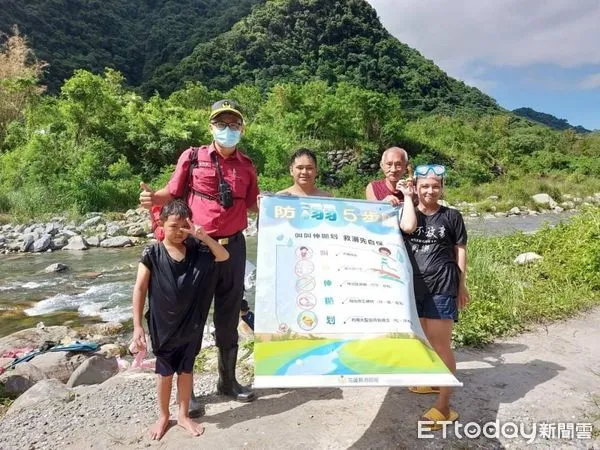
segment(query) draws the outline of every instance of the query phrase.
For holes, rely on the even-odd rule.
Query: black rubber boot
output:
[[[192,390],[189,406],[188,413],[191,418],[196,418],[204,415],[205,413],[204,405],[196,398],[194,393]]]
[[[196,418],[204,415],[205,413],[204,405],[196,398],[194,392],[192,391],[189,404],[188,411],[188,415],[192,418]],[[179,395],[180,394],[176,393],[176,401],[179,406]]]
[[[217,387],[218,393],[228,396],[240,402],[249,402],[255,400],[255,395],[253,391],[239,384],[236,379],[235,371],[237,360],[238,347],[236,346],[229,349],[225,349],[218,348],[219,356],[218,365],[219,379]]]

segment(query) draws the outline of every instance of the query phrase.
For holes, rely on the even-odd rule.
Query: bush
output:
[[[531,195],[545,191],[559,201],[562,192],[581,196],[600,191],[600,139],[597,134],[582,136],[552,131],[503,114],[476,117],[433,115],[407,118],[397,95],[385,95],[345,82],[334,84],[315,82],[278,84],[265,92],[252,85],[235,86],[228,94],[241,101],[248,114],[246,131],[241,146],[253,160],[260,176],[260,188],[274,192],[289,186],[288,157],[296,148],[303,146],[315,149],[320,168],[330,186],[322,187],[338,196],[363,198],[365,185],[377,174],[358,172],[358,162],[364,168],[378,162],[381,151],[398,144],[408,150],[412,163],[441,163],[448,167],[448,197],[454,200],[484,200],[490,195],[501,195],[503,203],[533,206]],[[210,102],[224,95],[198,84],[190,84],[166,99],[156,95],[146,100],[125,88],[123,76],[109,68],[102,76],[79,70],[65,83],[59,96],[42,98],[23,111],[24,119],[7,125],[5,138],[0,145],[0,209],[26,215],[55,212],[54,208],[72,208],[81,212],[92,210],[127,209],[137,203],[139,181],[151,181],[155,189],[164,186],[178,157],[186,147],[209,143],[208,117]],[[328,158],[331,151],[342,151],[351,162],[333,174]],[[484,209],[493,210],[492,205],[483,205]]]
[[[504,237],[485,238],[481,237],[471,239],[469,246],[468,286],[471,294],[471,303],[461,315],[460,320],[454,331],[454,341],[460,345],[480,345],[492,342],[495,337],[517,332],[530,325],[563,318],[579,310],[600,303],[600,209],[589,209],[568,223],[545,229],[533,235],[516,234]],[[529,251],[539,253],[544,259],[532,265],[517,266],[512,262],[518,254]]]

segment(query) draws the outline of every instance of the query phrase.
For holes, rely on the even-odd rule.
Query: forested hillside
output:
[[[581,126],[573,126],[565,119],[560,119],[553,115],[537,111],[530,108],[525,107],[513,110],[512,112],[517,115],[537,122],[556,130],[566,130],[571,129],[580,133],[589,133],[591,131]]]
[[[304,82],[319,79],[329,83],[348,82],[373,91],[399,94],[404,110],[413,112],[480,113],[497,112],[499,108],[493,99],[477,90],[449,77],[433,63],[389,34],[381,24],[374,9],[364,0],[234,0],[223,2],[216,0],[131,0],[126,2],[114,0],[34,0],[30,1],[4,0],[0,19],[0,30],[6,33],[16,24],[39,59],[49,63],[42,81],[55,94],[62,83],[78,68],[101,73],[106,66],[123,72],[128,86],[140,86],[145,96],[157,92],[166,95],[184,86],[186,81],[198,81],[212,88],[225,90],[241,83],[252,83],[265,90],[279,82]]]
[[[208,119],[210,104],[223,97],[236,99],[244,108],[248,125],[241,146],[256,162],[261,190],[278,191],[289,183],[288,157],[298,146],[314,148],[319,159],[321,185],[339,196],[361,198],[368,181],[379,175],[378,163],[382,150],[395,144],[406,148],[413,164],[436,162],[448,166],[448,194],[479,201],[495,194],[505,206],[519,206],[531,200],[530,195],[544,191],[559,199],[562,193],[581,196],[600,191],[600,133],[580,134],[571,129],[558,132],[500,109],[492,98],[447,76],[439,67],[393,37],[382,27],[373,8],[364,0],[289,0],[173,1],[59,0],[3,1],[2,24],[20,23],[38,57],[51,63],[45,78],[43,63],[36,62],[22,38],[16,35],[0,43],[0,211],[26,216],[69,209],[75,212],[125,209],[136,205],[141,179],[162,187],[179,155],[187,146],[210,142]],[[45,81],[50,81],[50,93],[44,93]]]
[[[196,45],[226,31],[241,18],[249,14],[252,6],[264,0],[229,0],[225,2],[217,0],[29,0],[2,0],[0,10],[0,32],[9,33],[13,25],[17,25],[39,58],[49,63],[43,82],[48,85],[50,92],[56,92],[65,80],[73,75],[74,70],[82,68],[99,73],[106,67],[116,68],[124,74],[128,84],[136,86],[150,78],[159,66],[176,64],[191,52]]]
[[[323,80],[329,83],[348,82],[376,92],[393,93],[399,96],[404,109],[419,112],[450,112],[463,111],[481,113],[500,111],[495,101],[478,90],[449,77],[433,63],[389,34],[381,24],[374,9],[364,0],[281,0],[268,2],[235,25],[232,30],[197,46],[191,55],[170,71],[162,72],[144,85],[145,92],[158,91],[165,94],[182,87],[186,81],[199,81],[217,89],[225,90],[241,83],[253,83],[264,89],[282,81],[300,83],[315,79]]]

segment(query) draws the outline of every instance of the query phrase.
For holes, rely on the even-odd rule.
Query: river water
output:
[[[128,321],[131,317],[131,295],[136,273],[137,263],[142,246],[122,249],[93,249],[83,252],[58,251],[53,253],[0,255],[0,337],[25,328],[31,327],[42,321],[45,325],[78,324],[106,321]],[[519,231],[534,232],[546,224],[552,225],[568,219],[572,214],[548,214],[536,216],[522,216],[488,219],[466,219],[469,235],[501,235]],[[251,273],[256,261],[256,237],[249,237],[248,242],[248,255],[247,276]],[[254,277],[246,276],[247,296],[250,305],[254,305]],[[70,268],[62,273],[45,273],[44,269],[52,263],[62,263]]]

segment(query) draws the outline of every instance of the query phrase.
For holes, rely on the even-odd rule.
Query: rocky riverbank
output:
[[[128,365],[127,360],[120,361],[127,353],[127,333],[122,323],[99,323],[76,329],[65,326],[45,326],[40,322],[36,328],[25,329],[4,337],[0,339],[0,387],[2,395],[11,398],[15,398],[28,391],[38,383],[44,380],[55,379],[69,387],[75,387],[82,384],[95,384],[100,383],[113,376]],[[20,398],[12,405],[16,410],[29,403],[27,399]],[[62,345],[68,345],[72,348],[81,347],[72,351],[55,351]],[[88,349],[78,344],[92,343]]]
[[[6,253],[17,252],[41,252],[61,250],[70,251],[84,251],[91,247],[99,247],[110,248],[131,246],[153,237],[149,228],[149,216],[147,211],[143,209],[131,210],[126,212],[120,220],[109,220],[107,215],[98,212],[86,214],[84,222],[78,223],[61,216],[53,217],[49,222],[37,222],[26,224],[6,224],[0,227],[0,252]]]
[[[7,224],[0,226],[0,253],[29,252],[35,253],[62,250],[67,251],[84,251],[91,247],[113,248],[128,247],[142,243],[155,237],[151,232],[148,212],[143,208],[129,210],[116,220],[109,219],[116,214],[105,214],[98,212],[88,213],[80,224],[61,216],[54,217],[49,221],[24,224]],[[560,203],[547,194],[541,193],[533,196],[532,200],[537,206],[537,210],[524,206],[515,206],[506,211],[502,211],[498,196],[491,196],[484,202],[479,204],[475,203],[459,202],[454,204],[444,203],[446,205],[460,210],[467,219],[480,218],[486,219],[519,216],[531,216],[575,210],[583,206],[600,204],[600,192],[584,198],[564,195]],[[252,237],[257,233],[255,220],[251,220],[245,234]]]
[[[0,227],[0,254],[4,253],[27,252],[37,253],[61,250],[66,251],[83,251],[92,247],[111,248],[128,247],[142,243],[154,238],[150,228],[150,221],[148,211],[141,208],[128,210],[125,214],[107,214],[96,212],[86,214],[83,221],[79,223],[62,216],[56,216],[45,222],[34,222],[26,224],[5,224]],[[245,233],[248,236],[256,234],[256,226],[254,221],[250,221],[249,226]],[[116,220],[111,220],[115,215],[120,217]]]
[[[600,193],[596,193],[592,196],[582,197],[578,197],[567,194],[563,195],[558,201],[554,199],[549,195],[545,193],[539,193],[531,197],[531,201],[535,206],[535,208],[524,206],[513,206],[505,210],[502,208],[506,205],[501,201],[499,196],[495,195],[488,197],[485,201],[477,203],[457,202],[454,206],[460,210],[465,217],[470,218],[482,218],[486,219],[519,216],[533,216],[552,213],[559,214],[568,211],[576,211],[583,207],[600,204]]]
[[[131,337],[130,331],[122,323],[101,323],[78,328],[72,328],[65,326],[55,326],[45,327],[41,322],[37,327],[20,331],[0,339],[0,398],[11,407],[0,408],[0,416],[13,414],[30,408],[44,402],[70,402],[80,395],[114,377],[128,377],[133,374],[153,373],[154,359],[150,357],[143,359],[132,356],[128,350]],[[241,324],[240,329],[240,374],[246,381],[250,381],[251,368],[252,332]],[[202,345],[203,349],[196,362],[196,369],[201,372],[207,370],[216,373],[216,352],[215,343],[211,333],[206,330]],[[91,344],[98,349],[72,349],[83,344]],[[58,345],[69,345],[72,351],[55,351]],[[33,355],[30,360],[15,363],[21,356]]]

